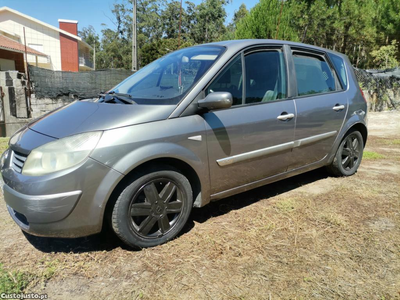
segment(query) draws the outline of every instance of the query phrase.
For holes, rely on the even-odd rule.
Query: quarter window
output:
[[[207,90],[207,94],[220,91],[227,92],[231,92],[233,99],[233,105],[243,104],[242,103],[242,64],[241,55],[239,55],[220,73],[213,83],[209,86]]]
[[[299,54],[294,53],[293,56],[295,67],[297,81],[298,93],[299,96],[314,94],[325,93],[336,90],[335,83],[335,78],[329,66],[325,60],[320,56],[311,56]]]
[[[339,75],[339,76],[341,83],[346,90],[348,85],[347,81],[347,77],[345,65],[343,59],[333,54],[329,54],[330,57],[336,70]]]

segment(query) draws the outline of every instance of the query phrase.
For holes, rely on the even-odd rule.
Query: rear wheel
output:
[[[332,163],[327,168],[330,173],[336,176],[349,176],[355,174],[361,162],[363,153],[364,144],[362,136],[359,131],[354,130],[349,132],[343,139],[339,146],[334,159]]]
[[[161,170],[151,172],[141,176],[126,187],[120,195],[114,207],[112,214],[112,226],[116,234],[127,244],[133,247],[140,248],[151,247],[162,244],[175,237],[182,229],[187,221],[191,211],[193,199],[191,185],[185,176],[174,170]]]

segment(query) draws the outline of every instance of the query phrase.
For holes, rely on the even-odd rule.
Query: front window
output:
[[[224,47],[214,46],[200,46],[180,50],[167,55],[157,60],[143,68],[112,89],[112,92],[129,95],[135,103],[146,104],[177,104],[189,91],[208,70],[224,51]]]
[[[270,50],[268,51],[262,51],[251,53],[245,56],[246,76],[246,103],[250,103],[267,102],[279,100],[286,98],[286,74],[283,53],[279,50]]]
[[[243,76],[243,67],[241,55],[238,55],[217,77],[209,86],[206,91],[206,94],[219,91],[228,92],[232,93],[233,105],[237,105],[275,101],[286,98],[286,76],[283,52],[279,49],[272,49],[266,50],[264,49],[249,53],[244,56],[245,76]]]

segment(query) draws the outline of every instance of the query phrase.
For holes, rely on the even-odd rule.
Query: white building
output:
[[[59,28],[53,26],[7,7],[0,7],[0,34],[25,46],[25,38],[26,40],[26,46],[39,52],[46,55],[31,55],[32,51],[28,51],[27,60],[29,64],[53,70],[61,71],[75,71],[92,70],[92,63],[90,60],[90,53],[91,47],[77,35],[78,31],[78,21],[59,19]],[[0,59],[4,60],[12,60],[10,54],[11,48],[0,43]],[[9,65],[13,62],[8,62]]]

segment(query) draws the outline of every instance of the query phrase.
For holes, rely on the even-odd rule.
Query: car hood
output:
[[[105,130],[137,124],[150,122],[167,119],[176,107],[175,105],[139,105],[99,103],[88,101],[77,101],[49,113],[43,116],[29,124],[29,128],[37,132],[56,138],[61,138],[72,135],[85,132],[101,130]]]

